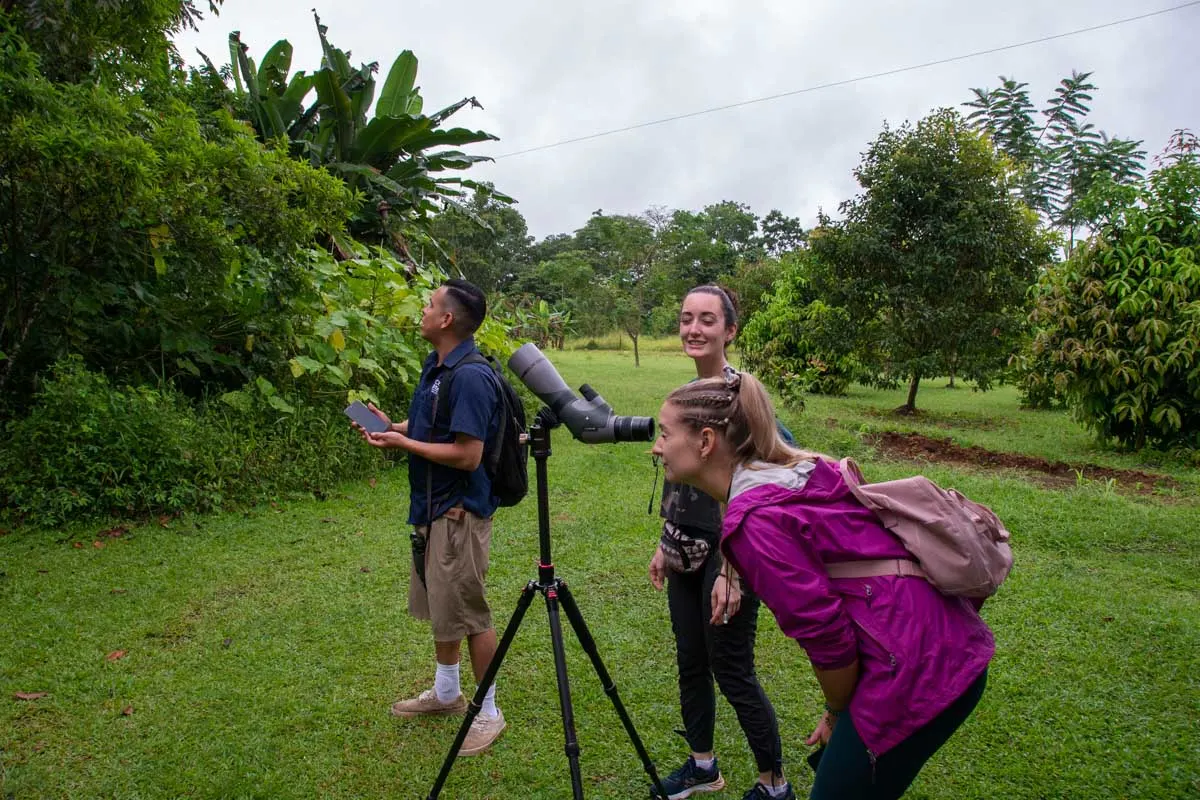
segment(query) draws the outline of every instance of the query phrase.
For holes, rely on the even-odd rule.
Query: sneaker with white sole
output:
[[[467,704],[464,696],[460,693],[452,700],[448,702],[443,702],[438,699],[435,690],[429,689],[420,693],[417,697],[397,701],[391,707],[391,715],[399,717],[412,717],[426,715],[448,715],[461,714],[465,712]]]
[[[495,717],[490,717],[481,711],[472,722],[467,735],[459,752],[459,756],[471,756],[487,750],[500,735],[506,726],[502,711]]]
[[[683,800],[695,794],[719,791],[725,787],[725,781],[720,772],[716,760],[708,770],[698,766],[693,756],[689,756],[685,764],[660,781],[667,792],[667,800]],[[652,785],[651,798],[661,798]]]
[[[743,796],[743,800],[796,800],[796,796],[790,784],[786,784],[782,794],[773,795],[767,787],[760,782],[756,782],[756,784]]]

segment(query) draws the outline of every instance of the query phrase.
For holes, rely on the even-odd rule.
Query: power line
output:
[[[1092,26],[1012,44],[977,51],[970,53],[826,83],[795,90],[686,113],[541,145],[496,156],[497,160],[549,149],[676,121],[821,90],[922,69],[1029,46],[1118,26],[1200,5],[1200,0],[1191,0],[1172,7]]]

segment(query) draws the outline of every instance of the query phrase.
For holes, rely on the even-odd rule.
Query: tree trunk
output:
[[[948,388],[955,388],[956,367],[952,365],[950,368],[949,381]]]
[[[634,354],[635,358],[635,367],[640,367],[640,360],[638,342],[639,337],[631,334],[631,338],[633,345]]]
[[[905,405],[901,407],[902,411],[910,414],[916,411],[915,404],[915,399],[918,390],[920,378],[920,372],[914,372],[910,382],[907,399]]]

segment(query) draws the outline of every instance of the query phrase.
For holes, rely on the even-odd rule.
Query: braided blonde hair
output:
[[[724,377],[697,380],[679,387],[666,398],[678,411],[682,422],[697,431],[707,427],[719,432],[729,445],[738,463],[766,462],[773,465],[794,466],[799,463],[823,458],[821,454],[796,448],[785,442],[779,434],[772,402],[763,385],[750,374],[727,368]]]

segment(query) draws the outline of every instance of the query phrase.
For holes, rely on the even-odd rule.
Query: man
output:
[[[497,506],[482,460],[487,439],[498,436],[501,402],[498,386],[488,364],[458,362],[477,351],[473,337],[486,315],[486,298],[478,288],[465,280],[449,280],[435,291],[422,314],[420,333],[435,349],[426,360],[405,421],[396,424],[372,405],[368,407],[389,426],[388,430],[373,434],[355,426],[371,446],[403,449],[409,453],[410,510],[408,522],[415,527],[409,589],[409,611],[414,617],[430,620],[435,644],[436,670],[434,687],[392,705],[391,714],[402,717],[464,713],[466,706],[459,679],[461,641],[466,638],[476,682],[481,681],[498,645],[484,590],[493,514]],[[496,704],[493,683],[459,753],[467,757],[487,749],[503,731],[506,722]]]

